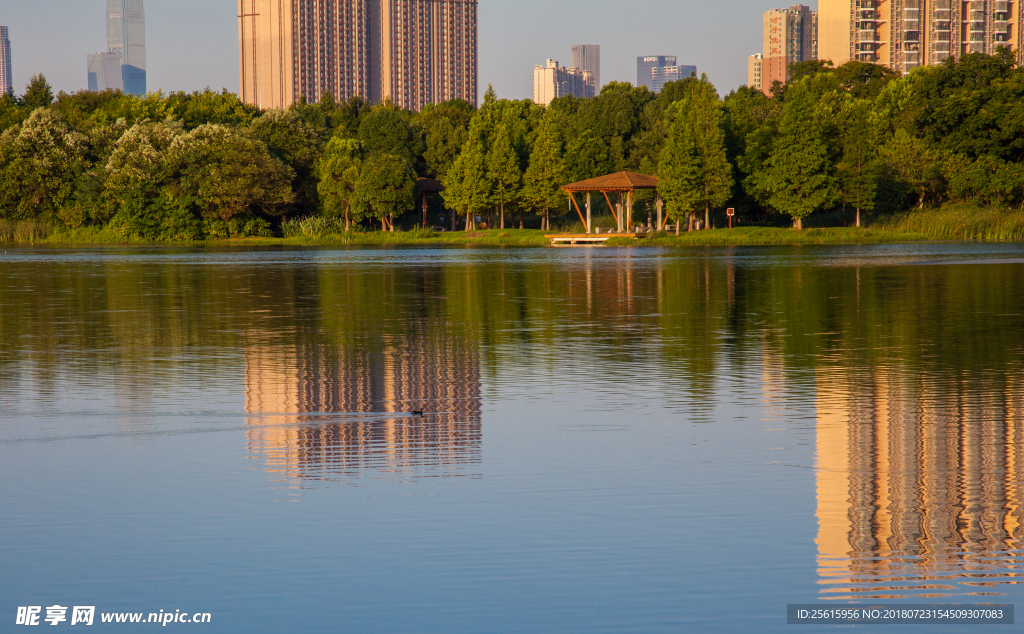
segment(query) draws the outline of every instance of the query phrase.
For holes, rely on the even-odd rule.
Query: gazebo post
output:
[[[633,231],[632,221],[633,213],[633,191],[629,190],[626,195],[626,221],[627,219],[626,230],[627,232],[632,233]]]
[[[621,190],[617,192],[617,202],[616,206],[618,211],[617,225],[618,233],[622,233],[624,230],[624,218],[623,195]]]
[[[591,212],[591,192],[587,191],[586,210],[586,231],[588,234],[592,233]]]

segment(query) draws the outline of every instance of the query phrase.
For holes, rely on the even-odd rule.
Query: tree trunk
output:
[[[695,230],[695,215],[692,213],[688,213],[688,231],[691,232]]]
[[[505,220],[504,203],[503,200],[500,204],[500,227],[503,231],[505,228]]]
[[[680,235],[680,231],[681,219],[676,218],[678,219],[677,220],[675,228],[675,235],[678,236]]]
[[[346,232],[350,232],[350,201],[346,201],[345,222]]]
[[[856,210],[856,227],[860,228],[861,226],[861,220],[860,209],[859,206]]]
[[[524,212],[520,209],[519,227],[520,231],[524,229]]]
[[[711,229],[710,220],[710,215],[709,208],[710,207],[706,206],[705,211],[705,227],[704,225],[705,230],[709,230]]]
[[[794,226],[796,230],[801,231],[802,231],[803,227],[802,226],[802,218],[796,218],[794,221]]]

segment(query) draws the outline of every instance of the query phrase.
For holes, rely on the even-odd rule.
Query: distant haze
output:
[[[761,13],[770,8],[792,4],[759,0],[730,0],[723,2],[685,0],[480,0],[480,93],[492,83],[501,98],[531,98],[533,67],[550,57],[568,66],[573,44],[601,44],[602,80],[636,82],[636,57],[644,55],[677,55],[680,64],[695,64],[700,72],[706,72],[723,94],[746,82],[746,56],[761,51]],[[148,81],[150,90],[189,91],[205,88],[238,90],[237,0],[146,0]],[[10,26],[16,90],[20,93],[31,75],[42,72],[57,90],[73,91],[87,88],[86,54],[105,50],[105,0],[0,0],[0,25]]]

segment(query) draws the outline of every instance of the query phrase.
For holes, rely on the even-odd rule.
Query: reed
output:
[[[986,208],[963,204],[949,204],[937,209],[917,210],[878,218],[872,224],[873,228],[900,233],[910,232],[922,234],[929,239],[942,240],[1024,241],[1024,209]]]

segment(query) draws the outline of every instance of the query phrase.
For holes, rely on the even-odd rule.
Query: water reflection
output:
[[[887,598],[1003,594],[1007,585],[1020,583],[1024,508],[1024,394],[1014,374],[980,379],[919,375],[907,368],[888,368],[853,376],[832,370],[818,374],[817,423],[817,465],[818,569],[822,595],[827,598]]]
[[[481,463],[481,400],[480,363],[474,349],[439,331],[428,337],[403,337],[378,348],[312,343],[276,342],[271,333],[251,332],[244,350],[248,447],[251,453],[265,457],[268,471],[283,480],[332,481],[357,477],[427,477],[471,475],[471,466]]]

